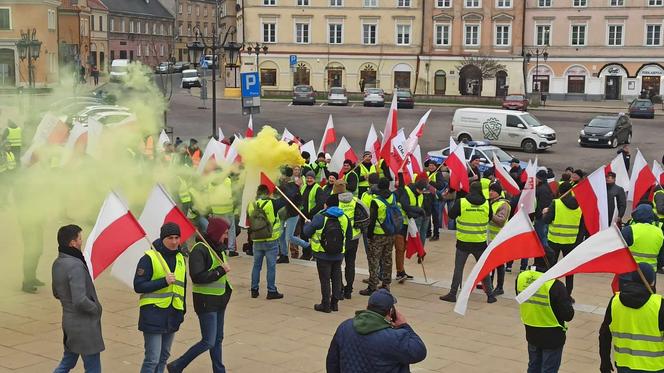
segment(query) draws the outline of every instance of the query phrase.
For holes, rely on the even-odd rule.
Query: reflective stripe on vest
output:
[[[260,198],[256,200],[256,203],[249,204],[249,214],[251,214],[256,204],[262,207],[266,214],[268,219],[268,222],[272,224],[272,235],[270,238],[262,239],[253,239],[254,242],[264,242],[278,240],[281,235],[281,222],[279,217],[274,210],[274,204],[273,200],[269,199],[262,199]],[[268,203],[262,203],[266,201]]]
[[[559,327],[566,331],[567,328],[566,323],[560,324],[556,317],[551,305],[549,292],[555,281],[556,280],[549,280],[542,285],[530,298],[520,305],[520,314],[523,324],[532,327]],[[528,286],[542,275],[543,273],[531,270],[527,270],[519,274],[517,278],[517,294],[525,290]]]
[[[339,201],[339,205],[338,207],[344,211],[344,213],[348,218],[352,227],[352,231],[353,239],[357,239],[362,231],[358,228],[354,228],[354,215],[357,204],[359,201],[357,197],[353,197],[353,199],[349,202],[343,202]]]
[[[210,203],[210,209],[213,215],[229,215],[233,213],[234,209],[232,190],[232,180],[227,176],[221,184],[216,184],[210,183],[208,187]]]
[[[617,366],[642,371],[661,371],[664,367],[664,334],[660,331],[658,318],[662,301],[662,296],[653,293],[646,303],[638,309],[628,307],[622,304],[619,297],[620,293],[616,293],[611,303],[612,320],[609,326],[611,332],[615,360]]]
[[[658,190],[654,193],[652,205],[653,205],[653,211],[658,218],[659,219],[661,220],[664,219],[664,214],[661,214],[657,212],[655,198],[658,194],[664,194],[664,190],[660,189],[661,190]]]
[[[481,205],[474,205],[467,200],[467,198],[462,198],[460,201],[461,212],[456,221],[456,239],[463,242],[473,242],[475,243],[486,242],[487,238],[487,228],[489,220],[489,204],[487,200]]]
[[[554,199],[555,209],[555,214],[554,219],[549,226],[547,239],[553,243],[562,244],[573,244],[576,242],[579,231],[579,225],[582,213],[580,208],[570,209],[559,199]]]
[[[378,196],[374,196],[373,200],[377,205],[378,209],[377,210],[376,222],[374,228],[374,235],[386,235],[380,223],[385,222],[387,214],[387,205]],[[389,204],[392,204],[396,196],[392,193],[389,197],[384,200]]]
[[[21,147],[22,145],[22,129],[18,127],[16,128],[7,128],[8,132],[8,134],[6,140],[9,146],[12,147]]]
[[[493,240],[500,231],[504,225],[503,226],[499,226],[495,223],[490,220],[488,224],[488,238],[490,241]],[[507,217],[510,213],[511,207],[507,201],[503,199],[500,199],[495,202],[491,204],[492,212],[494,216],[498,210],[504,205],[506,205],[508,209]]]
[[[317,192],[320,188],[319,184],[315,183],[314,183],[311,188],[308,195],[306,200],[305,201],[307,204],[303,206],[303,212],[306,213],[310,213],[313,208],[315,207],[316,203],[316,196]],[[304,197],[304,193],[305,191],[308,186],[307,184],[303,184],[300,190],[301,195]]]
[[[360,176],[365,178],[363,179],[365,180],[361,180],[357,183],[359,187],[369,187],[369,183],[368,178],[369,174],[374,173],[376,173],[376,169],[374,165],[372,165],[368,168],[362,163],[360,163],[359,166],[360,172]]]
[[[324,215],[323,227],[315,231],[311,237],[309,241],[311,245],[311,249],[313,252],[324,253],[325,249],[320,242],[323,231],[328,221],[329,217]],[[345,236],[350,223],[348,218],[345,214],[338,217],[339,222],[341,226],[342,231],[344,235],[343,245],[342,249],[342,253],[345,253],[345,247],[346,243]]]
[[[416,206],[421,208],[423,205],[423,195],[419,194],[416,196],[409,186],[406,186],[405,189],[407,193],[410,205],[412,206]]]
[[[183,255],[178,252],[176,255],[176,267],[174,273],[176,281],[168,286],[150,293],[145,293],[140,295],[139,306],[154,305],[160,308],[167,308],[172,305],[177,310],[184,310],[184,302],[185,290],[184,285],[186,270],[186,266]],[[165,278],[167,274],[162,265],[166,263],[162,255],[155,250],[149,250],[144,253],[151,259],[152,267],[152,281],[159,279]]]
[[[660,251],[661,246],[664,241],[664,236],[661,229],[656,225],[644,223],[636,223],[631,226],[633,238],[633,244],[629,246],[630,251],[636,261],[646,263],[651,265],[656,272],[657,269],[657,257]]]
[[[15,157],[13,153],[11,152],[6,152],[6,166],[8,170],[12,170],[16,168],[17,165]]]
[[[226,286],[232,289],[232,287],[227,278],[227,274],[225,274],[217,280],[211,283],[203,284],[198,284],[194,283],[192,286],[192,292],[195,293],[207,295],[222,296],[226,291]],[[209,267],[208,271],[210,271],[222,264],[209,246],[202,242],[198,242],[192,247],[192,252],[195,250],[207,250],[212,260],[211,266]],[[227,262],[227,258],[223,251],[221,253],[223,262]]]

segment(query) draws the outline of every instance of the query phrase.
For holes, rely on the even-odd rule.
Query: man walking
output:
[[[385,289],[380,289],[370,296],[366,310],[358,311],[354,318],[346,320],[338,327],[330,344],[326,360],[326,367],[327,373],[386,373],[390,372],[401,373],[410,372],[409,365],[417,363],[425,359],[427,352],[425,344],[408,323],[403,314],[395,308],[396,298]]]
[[[105,349],[102,336],[101,323],[102,308],[100,304],[86,263],[81,250],[82,245],[81,228],[76,225],[68,225],[60,228],[57,234],[59,254],[52,267],[52,288],[54,297],[60,301],[62,308],[62,327],[64,335],[64,356],[54,373],[66,373],[75,367],[79,357],[82,357],[85,373],[101,373],[100,352]]]
[[[180,227],[174,223],[165,223],[160,230],[160,238],[153,242],[154,250],[148,250],[138,263],[134,280],[134,290],[141,295],[139,303],[140,309],[138,329],[143,332],[145,350],[145,354],[140,373],[163,373],[169,356],[175,333],[184,319],[186,286],[186,264],[183,256],[180,251]]]
[[[5,142],[9,145],[10,149],[14,156],[14,159],[20,164],[19,159],[20,161],[22,146],[22,130],[13,120],[8,120],[8,126],[3,133],[1,142]]]
[[[209,351],[212,364],[212,373],[226,373],[222,360],[222,346],[225,311],[231,296],[232,288],[227,275],[231,271],[224,251],[229,233],[229,224],[224,219],[212,217],[210,220],[203,240],[199,238],[192,248],[189,260],[189,270],[193,285],[192,288],[194,309],[198,317],[201,331],[202,339],[186,351],[181,357],[167,365],[168,373],[180,373],[197,357],[204,352]]]

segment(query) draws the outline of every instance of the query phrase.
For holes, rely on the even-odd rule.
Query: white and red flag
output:
[[[409,260],[415,253],[419,258],[423,258],[426,254],[421,238],[420,234],[414,219],[410,218],[408,221],[408,227],[406,241],[406,250],[405,255]]]
[[[441,215],[443,216],[441,218],[443,230],[444,229],[449,229],[449,216],[448,207],[447,203],[444,203],[443,201],[443,206]]]
[[[332,115],[330,114],[327,122],[321,142],[319,146],[318,153],[326,152],[327,146],[334,143],[336,140],[336,132],[334,126]],[[315,159],[317,154],[312,154],[312,158]]]
[[[276,185],[272,181],[265,173],[261,171],[260,174],[260,183],[261,185],[265,185],[268,189],[269,193],[272,194],[276,189]]]
[[[414,129],[413,129],[409,135],[409,139],[412,138],[418,138],[422,137],[425,125],[426,125],[429,116],[432,110],[433,109],[429,109],[420,119],[418,123]]]
[[[449,156],[445,159],[444,164],[450,169],[450,188],[459,191],[464,191],[469,192],[469,184],[468,171],[464,151],[464,147],[463,143],[456,144],[451,136],[450,141]]]
[[[181,242],[185,242],[195,234],[196,229],[177,206],[164,187],[158,184],[152,190],[147,200],[142,213],[138,221],[145,231],[145,235],[152,241],[158,239],[160,235],[160,229],[163,224],[171,222],[176,224],[180,227],[181,237]],[[128,286],[133,288],[133,280],[137,265],[140,259],[147,250],[151,249],[150,242],[144,239],[136,242],[121,254],[115,261],[111,270],[111,274]]]
[[[575,197],[582,211],[584,222],[589,234],[592,235],[609,227],[608,204],[607,190],[605,176],[604,167],[602,166],[596,170],[587,177],[583,179],[573,188]]]
[[[27,167],[39,161],[38,154],[38,150],[43,147],[49,145],[61,145],[65,143],[69,136],[69,127],[59,118],[47,111],[37,127],[31,144],[21,157],[21,164]]]
[[[281,140],[287,143],[291,141],[299,146],[301,145],[299,140],[286,128],[285,127],[282,135]]]
[[[466,279],[456,303],[454,311],[464,316],[470,295],[476,284],[490,274],[494,269],[503,264],[514,260],[526,258],[541,257],[545,255],[545,250],[540,241],[528,216],[522,209],[514,215],[490,243],[477,262]]]
[[[617,275],[637,270],[637,265],[616,224],[589,237],[531,284],[524,291],[517,295],[516,299],[520,304],[527,300],[546,282],[550,280],[579,273],[612,273]]]
[[[83,253],[93,281],[124,252],[137,241],[142,239],[147,235],[142,227],[115,192],[111,192],[105,200],[98,215],[97,220],[87,239]],[[136,270],[134,266],[132,273]]]
[[[225,139],[224,133],[223,132],[221,126],[219,126],[218,129],[218,138],[217,136],[218,141],[221,141]]]
[[[380,156],[381,143],[378,138],[373,122],[369,130],[367,139],[365,143],[365,151],[371,152],[372,156],[372,161],[375,165],[377,163]]]
[[[652,170],[654,175],[656,179],[656,183],[664,186],[664,169],[660,163],[656,160],[653,160],[653,165]]]
[[[402,171],[406,161],[407,161],[407,141],[403,129],[400,129],[391,141],[392,149],[390,153],[390,158],[385,159],[390,169],[394,174],[394,175],[398,175],[398,172]]]
[[[157,145],[158,143],[158,148],[156,149],[160,152],[164,152],[164,145],[171,142],[170,138],[169,138],[164,129],[162,129],[158,138]]]
[[[494,152],[493,159],[494,171],[495,178],[499,181],[501,185],[508,194],[514,196],[519,195],[520,191],[521,193],[519,186],[502,164]]]
[[[74,154],[83,154],[86,152],[88,136],[88,127],[76,121],[69,133],[69,138],[65,144],[60,166],[63,166],[69,162]]]
[[[227,145],[211,137],[201,158],[197,171],[200,174],[207,170],[212,170],[219,164],[226,160],[227,150]]]
[[[397,135],[398,129],[398,120],[397,97],[396,90],[395,90],[391,104],[386,122],[385,129],[382,135],[381,149],[379,158],[387,160],[390,158],[390,154],[392,150],[391,140]]]
[[[630,190],[630,180],[629,175],[626,168],[625,163],[621,154],[618,154],[606,167],[606,173],[611,172],[615,172],[616,176],[615,184],[623,188],[626,193]]]
[[[315,145],[313,140],[310,140],[301,146],[300,149],[301,152],[308,152],[310,156],[309,163],[314,163],[317,157],[317,155],[315,152]]]
[[[248,138],[253,137],[254,135],[253,122],[253,118],[251,114],[250,115],[249,120],[247,128],[245,132],[245,137]]]
[[[529,161],[528,165],[523,173],[527,175],[523,190],[521,192],[516,208],[517,211],[523,208],[526,213],[530,214],[535,212],[536,202],[536,176],[538,159],[537,161],[537,157],[534,162]]]
[[[656,183],[656,178],[651,169],[649,168],[647,163],[639,149],[637,152],[632,170],[631,178],[630,191],[627,199],[632,201],[632,209],[636,208],[640,200],[649,192],[651,187]]]
[[[241,162],[241,158],[238,153],[237,151],[237,147],[238,139],[236,139],[231,145],[226,147],[226,151],[225,158],[226,162],[230,164],[236,163],[240,163]]]
[[[345,137],[342,137],[334,153],[333,154],[328,167],[329,170],[335,172],[340,173],[343,166],[344,160],[348,159],[354,162],[352,163],[357,163],[358,158],[357,156],[348,142]],[[343,176],[339,175],[340,179]]]

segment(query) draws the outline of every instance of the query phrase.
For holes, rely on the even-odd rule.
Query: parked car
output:
[[[383,89],[379,88],[369,88],[365,89],[364,93],[363,106],[377,106],[384,107],[385,101],[385,93]]]
[[[216,69],[218,61],[218,56],[215,55],[213,60],[213,55],[206,55],[204,58],[205,61],[210,69],[214,66]],[[214,59],[214,63],[213,61]]]
[[[97,113],[93,116],[89,117],[98,121],[103,125],[107,127],[122,126],[130,123],[136,120],[136,116],[130,112],[116,111],[110,111],[106,112]]]
[[[406,108],[413,109],[414,107],[414,98],[412,92],[408,89],[398,89],[396,90],[397,100],[397,107],[400,108]]]
[[[293,105],[300,104],[305,104],[314,105],[316,102],[316,93],[311,85],[298,85],[293,88],[292,103]]]
[[[345,88],[339,87],[332,87],[328,95],[328,105],[342,105],[344,106],[348,104],[348,98],[347,93]]]
[[[71,125],[75,122],[73,121],[85,122],[89,116],[91,117],[98,113],[115,111],[128,112],[129,110],[128,108],[116,105],[94,105],[92,106],[88,106],[80,111],[74,115],[70,115],[65,122],[66,124]]]
[[[174,73],[181,73],[185,70],[190,69],[190,65],[188,62],[178,61],[173,64],[172,69]]]
[[[193,69],[187,69],[182,72],[182,88],[201,87],[201,85],[199,77],[197,70]]]
[[[173,66],[171,63],[167,62],[162,62],[156,67],[155,71],[156,73],[161,74],[172,72],[172,68]]]
[[[527,111],[529,100],[523,95],[508,95],[503,99],[502,106],[503,109],[514,110]]]
[[[128,73],[128,69],[130,62],[128,59],[117,59],[112,61],[111,66],[109,77],[111,82],[120,82],[126,77]]]
[[[631,118],[640,117],[645,118],[654,119],[655,115],[655,111],[653,103],[650,99],[634,99],[629,106],[629,115]]]
[[[474,154],[481,156],[479,168],[480,172],[485,172],[493,167],[493,158],[494,153],[499,160],[508,170],[510,166],[510,161],[515,157],[487,141],[470,141],[464,144],[465,157],[468,162]],[[442,163],[449,155],[449,146],[441,150],[429,151],[426,158],[435,160],[438,163]],[[521,161],[520,164],[524,170],[528,163]]]
[[[632,137],[632,125],[629,117],[623,114],[608,116],[596,116],[588,123],[584,127],[579,133],[579,137],[578,141],[581,146],[608,146],[615,148],[621,144],[630,144]]]
[[[527,152],[535,152],[542,149],[546,149],[557,143],[556,132],[551,128],[543,124],[534,116],[526,112],[519,112],[497,109],[471,108],[456,109],[452,123],[451,136],[459,141],[488,140],[497,146],[504,147],[520,148]]]

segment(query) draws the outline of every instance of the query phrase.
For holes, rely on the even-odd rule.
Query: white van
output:
[[[526,112],[516,112],[508,110],[477,108],[456,109],[453,119],[451,131],[451,136],[459,141],[484,140],[489,140],[491,144],[503,147],[520,148],[527,152],[535,152],[541,149],[546,149],[557,143],[555,130],[541,123],[533,115]]]
[[[181,84],[182,82],[182,88],[201,87],[201,83],[199,77],[198,71],[194,69],[185,69],[187,70],[183,70],[182,75]]]
[[[128,68],[130,61],[127,59],[117,59],[112,61],[111,65],[110,76],[110,81],[114,82],[118,82],[123,80],[127,76],[128,72]]]

